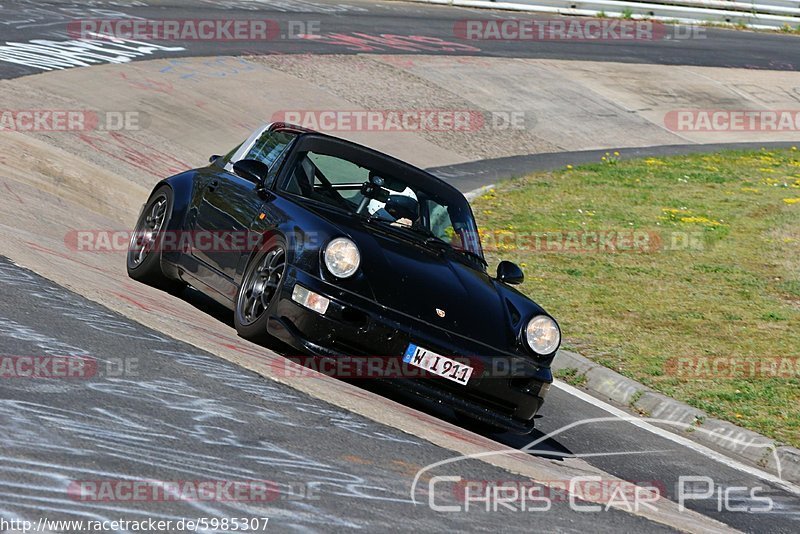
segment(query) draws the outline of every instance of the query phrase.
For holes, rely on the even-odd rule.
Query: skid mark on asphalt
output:
[[[112,131],[103,136],[86,133],[79,133],[78,138],[94,149],[110,157],[147,172],[159,178],[176,174],[191,168],[190,164],[160,150],[148,144],[134,139],[119,132]]]
[[[480,48],[470,45],[449,41],[441,38],[418,35],[380,34],[371,34],[359,32],[344,32],[342,33],[332,33],[308,35],[304,38],[318,42],[341,47],[347,50],[365,53],[395,51],[407,52],[448,53],[474,53],[481,52]]]
[[[141,90],[167,94],[172,94],[175,90],[174,86],[171,82],[158,80],[151,78],[138,75],[135,77],[130,77],[124,72],[119,72],[119,76],[127,82],[130,86]]]
[[[168,332],[179,339],[185,337],[202,349],[210,351],[230,361],[317,398],[403,431],[446,449],[468,455],[477,451],[492,457],[487,460],[488,464],[538,480],[553,480],[590,475],[614,478],[582,461],[577,460],[555,464],[511,450],[496,441],[472,433],[414,409],[322,375],[319,379],[291,378],[308,374],[287,374],[286,365],[297,366],[298,370],[307,370],[290,361],[236,337],[234,331],[207,314],[200,314],[186,303],[142,285],[132,283],[121,273],[91,264],[44,245],[30,242],[25,254],[44,255],[34,262],[39,266],[44,258],[59,258],[78,265],[86,265],[101,276],[91,275],[91,295],[110,289],[127,292],[129,297],[137,301],[140,307],[123,306],[127,314],[136,309],[135,316],[149,326],[164,329],[163,317],[170,317]],[[677,504],[664,500],[657,511],[628,509],[612,506],[612,515],[629,513],[638,521],[654,521],[662,525],[679,525],[691,531],[702,527],[690,528],[686,525],[701,525],[704,529],[714,531],[720,524],[695,512],[677,513]],[[356,433],[365,429],[346,420],[340,425],[349,432]],[[90,281],[84,273],[72,282],[82,287]],[[77,274],[75,268],[64,265],[58,270]],[[394,459],[408,457],[397,453]],[[107,301],[118,305],[120,300]],[[559,519],[572,517],[569,513]],[[136,390],[128,392],[127,399]],[[98,263],[106,260],[92,259]],[[392,441],[393,446],[402,445]]]
[[[19,204],[24,205],[25,203],[24,201],[14,190],[7,182],[3,182],[4,187],[6,190]],[[4,159],[0,159],[0,163],[4,163],[7,161]]]
[[[111,348],[128,357],[129,350],[141,360],[140,372],[120,378],[65,382],[58,395],[47,395],[39,389],[45,381],[16,381],[25,387],[12,387],[0,381],[0,512],[5,517],[57,517],[109,520],[121,518],[179,519],[183,517],[270,517],[270,524],[305,529],[391,530],[399,517],[428,531],[488,529],[500,518],[492,514],[438,514],[428,507],[410,508],[409,477],[427,461],[448,456],[449,452],[256,376],[211,355],[197,353],[51,285],[13,265],[0,261],[0,283],[12,313],[21,313],[14,306],[21,298],[30,303],[27,316],[82,340],[97,353]],[[163,501],[95,497],[81,489],[134,481],[168,484],[177,481],[270,481],[280,490],[273,500],[259,501],[181,500]],[[14,342],[38,343],[41,349],[62,353],[92,351],[37,332],[32,328],[12,320],[0,323],[2,347]],[[564,513],[533,519],[526,514],[505,517],[506,524],[522,529],[532,521],[566,528],[575,522]],[[472,476],[526,480],[477,462],[467,469]],[[98,328],[102,319],[119,325],[88,337],[81,327]],[[623,514],[605,516],[631,528],[642,521]],[[458,502],[455,494],[446,491],[436,499],[442,504]],[[120,344],[118,332],[139,336]]]
[[[112,520],[115,515],[106,515],[107,503],[75,501],[68,488],[77,480],[130,480],[132,472],[147,475],[141,478],[162,479],[168,472],[180,479],[262,480],[266,465],[279,487],[291,490],[297,478],[311,479],[319,493],[351,499],[408,502],[400,488],[389,489],[333,465],[248,435],[249,430],[261,422],[292,428],[302,428],[302,414],[328,418],[333,428],[364,438],[416,446],[418,441],[399,435],[394,436],[372,430],[369,424],[343,411],[307,404],[301,396],[287,394],[286,390],[238,371],[233,366],[200,354],[155,349],[155,353],[206,378],[258,397],[259,404],[228,398],[206,398],[202,390],[181,378],[120,379],[70,383],[57,400],[62,407],[47,403],[4,398],[0,402],[2,457],[0,471],[13,479],[2,479],[2,486],[18,490],[14,496],[4,494],[4,509],[38,507],[39,512],[73,512],[81,516],[87,512]],[[114,337],[122,335],[149,343],[168,344],[167,340],[149,332],[138,332],[136,326],[51,288],[42,288],[38,279],[8,264],[0,264],[0,283],[7,287],[24,288],[27,294],[55,314],[78,321]],[[0,337],[33,344],[44,353],[86,355],[88,350],[65,343],[12,320],[0,319]],[[186,514],[226,517],[242,514],[252,515],[253,503],[187,503]],[[297,523],[359,528],[359,524],[301,502]],[[105,458],[125,460],[129,468],[119,471],[80,467],[88,459],[93,467]],[[225,454],[198,454],[180,449],[180,444],[195,442]],[[102,407],[83,407],[80,398],[66,403],[69,393],[85,398],[103,398]],[[36,483],[22,484],[13,481],[14,473],[32,473]],[[285,516],[289,512],[268,504],[263,512],[273,517]],[[23,450],[26,458],[41,456],[48,461],[22,460],[8,453]],[[142,510],[115,505],[113,514],[124,512],[143,514]],[[291,508],[284,498],[281,507]],[[281,406],[282,411],[265,406]]]

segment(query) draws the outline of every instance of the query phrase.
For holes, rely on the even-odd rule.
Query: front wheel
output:
[[[237,332],[241,337],[253,341],[264,341],[267,337],[267,325],[270,307],[277,299],[281,289],[287,262],[286,246],[283,240],[275,238],[271,240],[251,262],[246,269],[237,296],[234,317],[234,322]]]
[[[163,185],[154,191],[144,208],[140,216],[130,241],[127,257],[126,266],[129,277],[146,284],[172,291],[181,289],[185,284],[181,281],[169,279],[164,273],[161,264],[161,251],[165,232],[171,219],[173,206],[173,191],[169,186]]]

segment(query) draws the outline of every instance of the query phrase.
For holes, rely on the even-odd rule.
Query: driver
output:
[[[384,203],[374,199],[369,202],[368,207],[368,211],[373,215],[389,221],[399,226],[410,226],[419,222],[420,214],[419,204],[414,190],[406,186],[401,192],[392,192],[386,202]],[[370,171],[369,181],[383,187],[385,180],[377,175],[374,171]]]
[[[405,226],[411,226],[419,221],[419,204],[416,198],[400,194],[390,196],[383,208],[390,216],[394,218],[394,224]]]

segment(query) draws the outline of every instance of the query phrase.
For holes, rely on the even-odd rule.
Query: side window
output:
[[[277,160],[291,141],[295,138],[295,134],[278,131],[266,131],[259,138],[243,159],[254,159],[262,162],[271,167],[273,163]]]
[[[325,177],[334,185],[341,184],[361,184],[369,179],[369,170],[359,166],[349,161],[333,156],[318,154],[309,151],[308,157]],[[318,186],[321,182],[317,177],[314,182]]]
[[[456,234],[450,216],[446,207],[432,201],[427,201],[429,213],[430,229],[435,236],[449,243],[451,243]]]

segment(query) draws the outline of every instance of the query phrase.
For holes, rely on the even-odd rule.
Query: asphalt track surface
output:
[[[409,491],[414,474],[425,465],[453,457],[451,452],[259,377],[217,357],[163,336],[63,289],[0,258],[0,346],[5,354],[81,357],[97,361],[96,375],[68,380],[4,379],[1,390],[0,517],[10,518],[168,520],[199,518],[269,517],[269,531],[410,531],[438,532],[488,530],[499,520],[509,528],[565,531],[592,528],[593,515],[571,511],[567,502],[556,502],[550,514],[490,513],[477,507],[472,513],[440,515],[424,504],[414,506]],[[105,500],[81,497],[75,485],[108,480],[116,484],[131,479],[162,481],[235,481],[255,489],[257,480],[271,483],[263,498],[253,490],[251,500],[193,501]],[[613,511],[603,516],[604,531],[671,531],[623,512]],[[460,469],[476,480],[525,480],[478,460],[466,460]],[[460,504],[452,490],[436,492],[437,505]],[[416,499],[426,504],[428,487],[424,484]]]
[[[784,70],[799,70],[798,40],[795,36],[770,33],[753,33],[702,27],[701,38],[682,39],[670,25],[653,40],[548,41],[464,40],[456,29],[457,22],[469,19],[549,18],[539,15],[473,10],[397,2],[368,2],[356,0],[346,2],[241,0],[149,0],[145,2],[134,0],[72,2],[62,1],[17,0],[0,2],[0,50],[11,43],[26,43],[38,39],[58,41],[71,40],[79,30],[68,21],[123,18],[174,19],[255,18],[275,21],[280,32],[261,41],[153,41],[165,46],[178,45],[186,50],[165,52],[157,50],[135,59],[163,57],[234,55],[247,54],[288,54],[409,53],[580,60]],[[41,72],[38,68],[0,62],[0,78],[10,78]],[[295,38],[303,27],[314,38]],[[426,41],[409,42],[408,36],[422,36]],[[385,36],[401,36],[400,41]]]
[[[113,517],[118,515],[178,517],[230,517],[253,509],[241,504],[138,503],[130,506],[104,502],[78,502],[66,493],[70,481],[117,478],[275,480],[285,490],[271,503],[258,505],[281,530],[483,530],[496,529],[496,524],[523,530],[574,531],[656,531],[662,527],[623,513],[575,514],[562,504],[545,514],[440,514],[408,502],[410,478],[417,469],[453,453],[255,376],[216,357],[142,327],[12,265],[2,261],[0,319],[3,354],[74,350],[97,358],[136,363],[137,371],[75,384],[22,380],[2,383],[2,463],[0,483],[2,517],[37,517],[48,510],[61,517]],[[261,43],[180,43],[186,51],[152,53],[137,59],[246,53],[370,53],[330,38],[330,34],[419,35],[464,44],[453,36],[454,22],[467,18],[511,17],[516,15],[396,3],[293,3],[225,2],[148,2],[147,7],[123,0],[112,6],[99,2],[0,2],[0,43],[66,39],[64,18],[86,18],[85,9],[114,9],[130,16],[161,18],[268,17],[284,25],[290,20],[318,21],[324,39],[282,39]],[[554,387],[541,413],[534,436],[494,436],[499,442],[517,448],[580,420],[590,421],[543,442],[541,456],[554,462],[573,454],[623,480],[659,483],[674,500],[678,476],[712,476],[719,492],[732,487],[761,488],[757,495],[771,497],[776,506],[770,513],[726,512],[716,497],[689,502],[689,508],[748,532],[796,532],[800,526],[799,497],[751,470],[735,468],[622,420],[608,421],[609,413],[602,407]],[[664,40],[630,45],[612,42],[562,43],[470,42],[470,55],[572,59],[755,68],[797,70],[798,46],[791,36],[708,29],[703,41]],[[466,191],[506,176],[580,161],[577,153],[471,164],[436,170]],[[458,473],[475,479],[510,480],[515,476],[479,462],[471,462]],[[0,77],[9,78],[38,73],[40,69],[0,62]],[[226,315],[189,290],[181,296],[227,321]],[[383,41],[370,44],[376,53],[409,53]],[[762,504],[735,492],[735,505],[754,508]],[[419,53],[466,54],[443,45]],[[449,412],[421,404],[419,408],[447,419]],[[295,495],[310,487],[320,488],[314,499]],[[415,401],[393,393],[391,397],[410,404]],[[473,179],[454,180],[469,171]]]
[[[762,143],[734,143],[665,145],[649,147],[610,147],[600,150],[531,154],[483,160],[426,169],[466,193],[479,190],[501,180],[519,177],[532,172],[555,170],[569,164],[573,165],[597,162],[605,154],[610,151],[617,151],[626,159],[677,155],[696,153],[705,153],[728,150],[752,150],[782,148],[790,148],[798,143],[786,142],[766,142]]]

